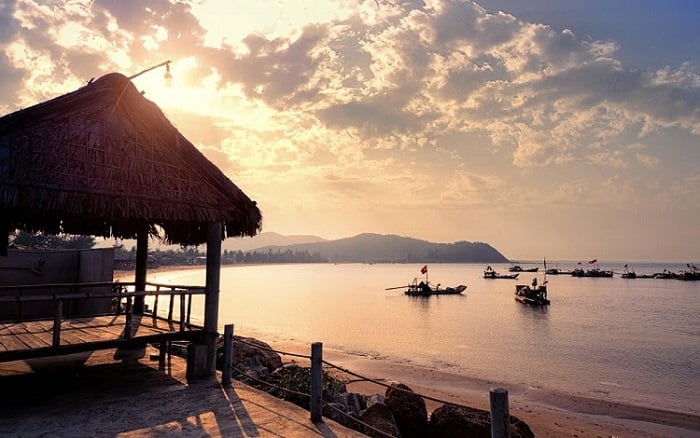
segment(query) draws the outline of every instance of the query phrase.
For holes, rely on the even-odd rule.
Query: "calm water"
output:
[[[514,284],[529,283],[536,274],[541,283],[544,274],[520,273],[520,280],[486,280],[481,277],[486,264],[429,264],[430,281],[444,286],[465,284],[469,287],[463,296],[406,297],[401,290],[385,291],[389,287],[407,284],[415,277],[422,278],[419,265],[385,264],[319,264],[311,265],[238,266],[222,269],[219,324],[234,323],[238,333],[249,333],[263,340],[292,339],[310,343],[318,340],[330,348],[434,367],[476,378],[541,387],[587,396],[700,414],[700,283],[675,280],[604,278],[575,278],[567,275],[547,276],[551,307],[531,308],[513,301]],[[204,285],[204,270],[161,274],[154,281]],[[639,264],[632,266],[638,274],[683,269],[685,264]],[[600,263],[600,269],[624,270],[622,264]],[[574,268],[575,264],[547,262],[549,267]],[[495,265],[494,269],[505,274],[509,265]]]

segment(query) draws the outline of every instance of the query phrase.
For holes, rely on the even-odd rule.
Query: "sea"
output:
[[[521,264],[524,268],[539,267],[538,273],[522,272],[517,280],[482,278],[488,264],[428,264],[426,275],[421,274],[422,264],[327,264],[237,265],[222,268],[219,325],[234,324],[236,332],[266,341],[285,340],[310,343],[321,342],[328,348],[396,362],[425,366],[468,377],[564,392],[569,394],[700,415],[700,282],[669,279],[621,279],[625,263],[599,261],[595,267],[616,272],[614,278],[579,278],[566,275],[544,275],[543,261]],[[463,294],[411,298],[395,287],[404,286],[416,279],[427,279],[434,285],[451,286],[462,284],[469,286]],[[515,284],[530,284],[534,278],[547,282],[550,307],[530,307],[514,301]],[[205,270],[200,269],[159,273],[151,281],[184,285],[205,285]],[[638,274],[688,269],[685,263],[626,263]],[[592,267],[571,261],[546,261],[547,266],[567,270]],[[494,270],[506,274],[511,264],[490,264]],[[203,302],[193,304],[194,315],[203,315]]]

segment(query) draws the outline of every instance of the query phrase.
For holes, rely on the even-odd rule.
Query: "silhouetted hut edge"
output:
[[[144,230],[171,243],[188,245],[206,243],[208,224],[223,223],[222,237],[253,236],[261,229],[262,215],[256,204],[212,163],[169,122],[157,105],[146,99],[125,75],[112,72],[75,91],[2,117],[0,123],[0,220],[6,231],[17,229],[50,234],[67,233],[132,239]]]

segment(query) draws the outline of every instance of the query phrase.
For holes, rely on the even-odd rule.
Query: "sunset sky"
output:
[[[370,1],[352,0],[197,0],[177,3],[164,0],[100,0],[48,1],[0,0],[0,116],[74,90],[113,70],[129,75],[171,59],[172,82],[165,81],[163,67],[133,79],[136,86],[161,108],[176,127],[259,205],[264,215],[263,230],[287,234],[311,234],[333,240],[366,232],[403,235],[436,242],[485,241],[510,258],[700,261],[700,30],[700,0],[484,0]]]

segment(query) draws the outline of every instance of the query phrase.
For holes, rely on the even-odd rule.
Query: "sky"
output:
[[[262,208],[264,231],[338,239],[366,232],[398,235],[438,242],[487,242],[511,259],[632,260],[700,261],[700,30],[700,3],[696,0],[484,0],[477,2],[458,0],[235,0],[82,0],[64,1],[0,0],[0,114],[7,114],[79,88],[93,78],[115,71],[129,76],[170,59],[171,80],[165,80],[163,67],[134,78],[133,83],[163,110],[171,123]]]

